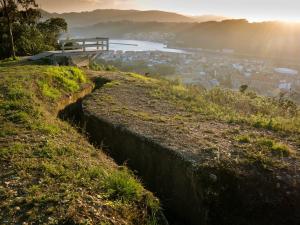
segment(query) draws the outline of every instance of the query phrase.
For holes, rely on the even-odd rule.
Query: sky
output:
[[[51,12],[55,12],[88,11],[101,8],[128,9],[151,10],[158,10],[175,12],[187,15],[213,15],[226,16],[234,18],[245,18],[251,21],[267,21],[271,20],[294,21],[300,22],[300,0],[37,0],[41,8]]]

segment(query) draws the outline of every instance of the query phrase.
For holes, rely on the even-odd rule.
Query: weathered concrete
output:
[[[81,50],[70,50],[65,52],[57,51],[47,51],[27,58],[28,60],[35,61],[45,60],[54,65],[67,65],[81,67],[87,67],[89,64],[91,60],[93,60],[99,56],[104,51],[100,50],[87,50],[84,52]]]
[[[138,174],[150,189],[154,191],[160,196],[165,207],[169,209],[174,209],[173,213],[176,213],[178,217],[188,224],[205,224],[205,213],[202,209],[203,205],[201,198],[201,190],[197,182],[196,168],[190,162],[186,161],[173,151],[146,138],[123,128],[124,127],[109,122],[90,114],[83,109],[83,116],[84,126],[94,142],[99,145],[103,144],[109,146],[109,152],[114,159],[119,163],[126,163],[132,168],[138,171]]]

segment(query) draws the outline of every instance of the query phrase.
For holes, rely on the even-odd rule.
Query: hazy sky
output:
[[[184,14],[195,15],[211,14],[227,16],[237,18],[246,18],[252,21],[271,20],[300,21],[300,0],[37,0],[42,8],[52,12],[88,11],[100,8],[134,9],[150,10],[152,9],[168,11],[172,11]]]

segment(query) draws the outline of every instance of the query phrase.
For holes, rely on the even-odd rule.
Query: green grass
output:
[[[53,100],[55,100],[61,97],[61,95],[60,91],[55,88],[51,87],[46,83],[42,83],[40,84],[41,86],[43,96],[47,97]]]
[[[291,102],[256,95],[255,93],[249,92],[242,93],[218,88],[210,90],[205,90],[195,87],[187,87],[177,82],[164,81],[162,80],[157,84],[153,83],[153,89],[151,96],[158,99],[164,99],[191,112],[199,114],[208,119],[223,121],[229,123],[247,124],[257,128],[262,128],[275,131],[294,132],[300,133],[300,111],[298,106]],[[141,78],[138,76],[139,79],[143,79],[146,83],[150,81],[147,77]],[[135,74],[131,76],[137,77]]]
[[[94,63],[90,63],[89,68],[90,69],[96,71],[109,71],[114,72],[119,70],[114,66],[112,65],[106,65],[100,64],[93,62]]]
[[[120,85],[120,82],[118,81],[111,81],[113,82],[109,82],[104,85],[103,86],[103,87],[108,88],[114,87]]]
[[[160,206],[159,201],[155,199],[151,193],[144,194],[143,186],[141,184],[127,168],[123,167],[107,176],[104,182],[104,186],[108,191],[108,196],[107,194],[108,199],[113,200],[122,201],[120,202],[128,203],[136,201],[140,201],[145,198],[145,205],[149,210],[151,215],[149,220],[147,222],[148,225],[152,225],[159,224],[157,217],[160,210]]]
[[[20,59],[21,58],[17,57],[13,58],[15,57],[11,57],[1,60],[0,61],[0,65],[3,64],[4,65],[12,63],[11,64],[18,62]]]
[[[15,185],[0,186],[0,224],[7,223],[14,223],[63,224],[67,222],[78,224],[110,224],[110,218],[114,218],[116,224],[150,224],[158,219],[156,214],[160,209],[158,200],[146,190],[130,171],[126,169],[120,169],[98,149],[90,145],[85,138],[67,123],[59,120],[52,112],[56,110],[56,106],[62,98],[80,90],[83,84],[89,82],[84,72],[77,68],[71,67],[62,67],[31,65],[18,62],[0,62],[0,171],[1,183],[7,182]]]
[[[294,153],[289,146],[277,140],[269,138],[262,137],[258,137],[254,135],[250,135],[246,134],[248,135],[240,135],[235,138],[235,140],[241,144],[252,144],[248,146],[252,151],[252,153],[255,152],[260,154],[264,154],[266,158],[271,154],[275,156],[286,157],[288,157],[294,155]]]
[[[24,150],[24,145],[21,143],[12,143],[10,146],[6,147],[0,147],[0,157],[3,159],[8,159],[14,155],[21,153],[22,153],[23,148]]]
[[[241,136],[236,137],[236,140],[240,143],[250,143],[250,139],[249,136],[245,135],[241,135]]]
[[[132,174],[130,174],[128,170],[124,169],[122,169],[114,172],[104,180],[104,186],[108,191],[108,196],[110,199],[123,201],[125,202],[136,201],[134,200],[139,199],[142,197],[143,189],[142,185],[134,178]]]
[[[288,146],[283,143],[275,141],[271,139],[263,138],[259,138],[256,142],[257,146],[258,146],[265,150],[270,151],[274,154],[279,156],[283,156],[286,157],[292,155],[293,152],[292,151]]]

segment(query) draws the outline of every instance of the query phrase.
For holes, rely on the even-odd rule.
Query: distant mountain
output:
[[[221,21],[231,19],[228,17],[223,16],[209,15],[204,15],[200,16],[196,16],[192,17],[195,21],[200,23],[205,22],[212,21],[216,21],[220,22]]]
[[[138,22],[198,22],[215,21],[219,21],[227,18],[224,17],[210,15],[206,16],[192,17],[179,14],[171,12],[157,11],[150,11],[128,10],[102,9],[97,9],[97,10],[86,12],[80,12],[64,13],[60,14],[56,13],[51,13],[41,10],[42,16],[45,19],[53,17],[61,17],[65,19],[68,23],[70,27],[79,27],[92,25],[105,22],[127,21]]]
[[[221,22],[187,23],[179,23],[146,22],[136,22],[124,21],[100,23],[95,25],[69,29],[69,35],[72,37],[94,37],[105,36],[114,39],[129,39],[153,41],[166,43],[171,47],[194,48],[212,49],[216,50],[225,49],[232,49],[237,53],[253,55],[261,57],[275,57],[283,59],[291,59],[300,60],[300,24],[291,26],[285,23],[275,22],[249,23],[247,20],[225,20]]]

